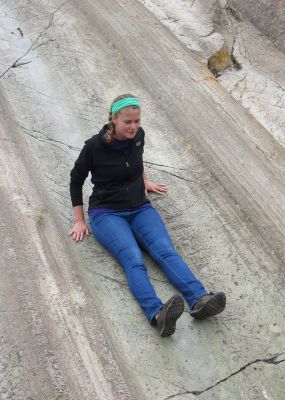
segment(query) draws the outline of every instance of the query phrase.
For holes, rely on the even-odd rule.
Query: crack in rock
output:
[[[33,61],[28,61],[24,62],[15,63],[9,68],[17,68],[30,63]]]
[[[0,75],[0,79],[5,76],[8,71],[13,68],[15,68],[21,65],[23,65],[23,63],[19,63],[19,61],[25,57],[29,52],[41,46],[42,45],[47,44],[48,41],[41,44],[38,44],[39,39],[50,29],[54,21],[54,15],[67,3],[65,2],[64,2],[54,11],[49,15],[49,22],[46,28],[41,32],[39,34],[36,38],[32,43],[31,45],[22,56],[21,56],[10,66]]]
[[[126,281],[124,281],[118,280],[114,278],[104,274],[100,273],[89,268],[88,269],[89,271],[96,275],[103,277],[105,279],[110,280],[114,282],[119,283],[121,285],[128,286],[128,282]],[[169,284],[169,281],[163,280],[150,276],[148,277],[152,280],[154,280],[163,283]]]
[[[22,30],[19,26],[17,29],[19,32],[22,38],[24,37],[24,35]]]
[[[239,88],[245,83],[247,76],[247,74],[244,75],[244,76],[235,83],[233,87],[230,91],[230,94],[233,95],[233,93],[235,90],[235,89]],[[246,88],[245,84],[244,87],[243,87],[240,95],[241,99],[243,95],[246,89]]]
[[[233,39],[233,43],[231,48],[230,57],[231,60],[234,68],[237,70],[241,70],[242,68],[241,62],[240,64],[237,60],[237,59],[234,54],[235,47],[237,39],[235,36]]]
[[[160,166],[174,169],[179,170],[183,170],[189,172],[189,170],[184,168],[179,168],[167,165],[154,163],[149,161],[144,161],[145,164],[148,165]]]
[[[166,382],[168,385],[169,383],[175,387],[179,388],[180,389],[185,390],[185,389],[173,382],[168,379],[164,379],[160,376],[155,376],[148,374],[143,371],[140,370],[139,372],[141,376],[142,375],[148,378],[153,378],[151,379],[157,380],[161,382]]]
[[[254,364],[259,363],[264,363],[268,364],[277,365],[283,362],[285,362],[285,359],[277,360],[277,359],[283,355],[285,355],[285,351],[280,353],[279,353],[267,358],[261,359],[259,358],[246,364],[238,369],[238,370],[232,373],[226,377],[222,379],[221,379],[214,384],[205,389],[199,391],[197,390],[188,391],[186,390],[182,393],[178,393],[167,397],[163,400],[168,400],[186,394],[192,394],[198,396],[201,394],[206,392],[224,382],[243,371],[247,368]]]
[[[118,283],[121,285],[126,286],[128,285],[126,281],[121,281],[107,275],[105,275],[91,269],[92,268],[87,268],[90,272],[94,274],[104,278],[105,279]]]
[[[18,82],[13,80],[10,80],[9,83],[17,87],[19,86],[19,85],[27,88],[32,91],[37,93],[42,96],[46,97],[50,99],[61,99],[61,98],[53,96],[51,96],[38,90],[33,87],[26,84],[22,82]]]
[[[41,137],[35,135],[29,132],[29,129],[17,122],[15,119],[11,118],[17,126],[23,130],[24,134],[28,135],[34,139],[47,143],[57,148],[72,157],[72,154],[71,154],[65,150],[53,143],[57,143],[65,146],[72,150],[76,151],[80,151],[80,148],[70,145],[69,145],[64,142],[48,137],[47,137],[41,132],[34,129],[33,128],[32,132],[37,133],[41,135]]]
[[[60,196],[68,200],[70,200],[70,198],[61,193],[60,193],[53,189],[48,189]]]
[[[213,28],[214,29],[210,29],[212,30],[208,33],[204,35],[199,35],[204,38],[205,38],[210,36],[215,33],[215,29]]]
[[[242,22],[242,18],[241,17],[237,11],[237,10],[232,7],[228,4],[228,1],[226,5],[224,8],[229,16],[230,16],[236,21],[239,23]]]
[[[151,166],[149,166],[149,168],[162,172],[169,175],[173,176],[177,178],[193,184],[197,185],[199,184],[195,181],[185,178],[181,176],[168,171],[163,170],[158,168],[154,168]]]
[[[26,131],[24,133],[29,136],[41,142],[47,143],[55,147],[63,152],[67,154],[71,157],[73,157],[72,154],[71,154],[67,151],[53,143],[52,144],[53,139],[46,138],[42,138],[32,134]]]
[[[58,143],[63,145],[67,147],[72,150],[79,151],[80,151],[80,148],[70,145],[66,143],[49,137],[45,137],[42,133],[36,130],[32,130],[32,132],[38,133],[42,135],[46,141],[48,141]],[[37,138],[36,136],[35,138]]]

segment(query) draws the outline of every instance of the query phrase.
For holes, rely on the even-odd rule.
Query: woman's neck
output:
[[[113,137],[115,140],[124,141],[130,140],[127,138],[121,138],[116,135],[116,131],[114,129]]]

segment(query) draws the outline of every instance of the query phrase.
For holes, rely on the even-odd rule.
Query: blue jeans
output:
[[[172,284],[181,292],[188,303],[191,310],[199,298],[208,293],[201,283],[194,275],[188,266],[177,252],[174,247],[164,224],[158,212],[151,206],[129,211],[124,211],[106,212],[90,217],[90,223],[92,231],[96,239],[114,256],[124,269],[128,281],[129,287],[132,293],[146,313],[147,317],[152,324],[156,324],[155,316],[163,305],[162,301],[158,298],[149,279],[143,256],[138,244],[139,243],[162,269]]]

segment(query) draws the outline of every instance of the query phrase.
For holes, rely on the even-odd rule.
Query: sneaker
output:
[[[180,317],[184,310],[184,301],[182,297],[177,295],[174,295],[166,302],[157,315],[157,325],[160,332],[160,336],[164,337],[172,335],[175,331],[177,319]]]
[[[196,303],[190,313],[190,315],[196,319],[197,319],[201,320],[206,318],[220,313],[225,309],[226,303],[226,297],[224,293],[223,292],[219,292],[215,294],[214,295],[211,291],[210,294],[202,296]]]

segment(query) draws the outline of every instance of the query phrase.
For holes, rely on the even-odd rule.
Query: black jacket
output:
[[[140,127],[135,136],[131,141],[131,147],[128,157],[123,151],[111,148],[109,144],[105,142],[104,137],[107,128],[106,124],[99,133],[87,140],[71,172],[70,189],[71,200],[73,207],[79,205],[83,204],[82,187],[90,170],[91,172],[91,181],[94,185],[92,194],[89,199],[89,210],[100,207],[116,209],[120,210],[137,208],[148,202],[145,193],[145,189],[143,177],[143,159],[142,159],[144,144],[144,130]]]

